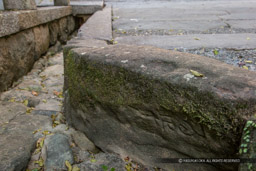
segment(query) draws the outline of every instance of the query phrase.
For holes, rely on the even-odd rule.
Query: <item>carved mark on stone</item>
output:
[[[180,123],[179,127],[180,131],[186,135],[192,136],[191,135],[195,134],[194,130],[192,128],[187,122],[184,121]]]

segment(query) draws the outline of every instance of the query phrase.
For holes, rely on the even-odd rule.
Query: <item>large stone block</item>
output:
[[[3,0],[5,10],[33,10],[37,9],[36,5],[35,0]]]
[[[42,54],[46,53],[49,47],[50,43],[50,37],[48,25],[43,25],[33,28],[34,35],[35,39],[35,60],[38,60],[41,56]]]
[[[68,37],[68,19],[66,18],[62,18],[58,21],[59,25],[59,39],[62,44],[63,44],[67,41]]]
[[[50,41],[50,45],[53,45],[57,43],[55,42],[57,42],[60,31],[58,30],[60,30],[58,21],[56,20],[50,23],[49,24]]]
[[[104,151],[110,151],[127,156],[146,165],[159,167],[169,170],[238,170],[238,164],[184,164],[164,163],[163,158],[233,158],[238,157],[239,144],[244,122],[256,113],[256,73],[235,67],[210,58],[189,54],[176,52],[152,47],[142,46],[114,45],[115,46],[71,49],[67,46],[64,50],[65,62],[65,113],[67,121],[75,127],[86,134],[96,145]],[[202,73],[205,77],[195,77],[190,70],[195,70]]]
[[[34,30],[30,29],[29,30],[23,31],[17,34],[8,37],[0,38],[0,92],[7,89],[10,85],[11,87],[12,82],[16,80],[28,72],[32,67],[34,63],[35,49],[35,44],[33,31]]]
[[[63,7],[45,7],[39,8],[36,10],[29,10],[9,11],[5,11],[1,12],[0,17],[1,28],[0,31],[0,37],[8,36],[9,35],[14,34],[23,30],[38,26],[38,25],[45,24],[64,17],[68,16],[72,14],[72,7],[70,6],[67,6]]]
[[[70,0],[54,0],[54,5],[57,6],[69,6],[70,4]]]

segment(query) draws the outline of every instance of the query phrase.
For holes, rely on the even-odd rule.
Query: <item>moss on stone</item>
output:
[[[248,104],[239,105],[242,104],[218,98],[212,92],[200,92],[197,88],[185,85],[175,85],[166,81],[149,78],[148,76],[133,72],[119,66],[102,62],[90,60],[88,56],[80,57],[70,49],[65,56],[65,72],[67,79],[68,88],[70,95],[72,105],[77,106],[81,104],[91,106],[95,103],[99,103],[103,105],[114,106],[137,106],[145,104],[150,104],[153,108],[166,110],[167,113],[178,115],[185,115],[189,118],[211,129],[216,131],[216,135],[227,138],[234,142],[238,142],[242,124],[239,115],[239,111],[245,109]]]

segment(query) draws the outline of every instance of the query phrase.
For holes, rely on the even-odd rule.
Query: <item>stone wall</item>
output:
[[[113,45],[104,46],[95,44],[95,47],[81,47],[71,50],[65,48],[65,83],[66,93],[65,112],[66,118],[70,124],[86,134],[98,147],[105,151],[110,151],[133,158],[146,165],[175,170],[236,170],[239,166],[235,164],[209,164],[193,165],[165,163],[163,158],[191,158],[233,158],[238,157],[240,139],[245,121],[256,112],[256,73],[231,66],[209,58],[190,54],[181,53],[145,46]],[[205,77],[196,77],[189,71],[192,69],[202,73]]]
[[[55,45],[59,41],[63,44],[68,40],[68,36],[75,31],[77,27],[75,19],[71,14],[71,7],[62,7],[68,9],[64,12],[62,8],[56,7],[52,7],[57,12],[61,12],[63,13],[55,18],[54,19],[51,15],[51,13],[47,14],[48,10],[35,10],[32,12],[27,11],[25,12],[7,12],[3,13],[0,17],[0,22],[8,25],[2,25],[1,28],[0,34],[5,36],[0,37],[0,92],[5,90],[9,88],[12,84],[15,81],[28,72],[32,67],[35,61],[39,59],[42,55],[46,53],[49,47]],[[10,22],[15,22],[12,26]],[[43,18],[37,18],[39,17],[45,17]],[[48,17],[52,17],[53,18],[46,18]],[[5,31],[2,29],[6,28]],[[37,23],[39,25],[34,25]],[[45,14],[43,15],[43,11]]]

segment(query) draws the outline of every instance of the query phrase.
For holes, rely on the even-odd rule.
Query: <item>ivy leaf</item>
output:
[[[104,165],[102,165],[102,169],[105,171],[109,170],[108,169],[108,167]]]

